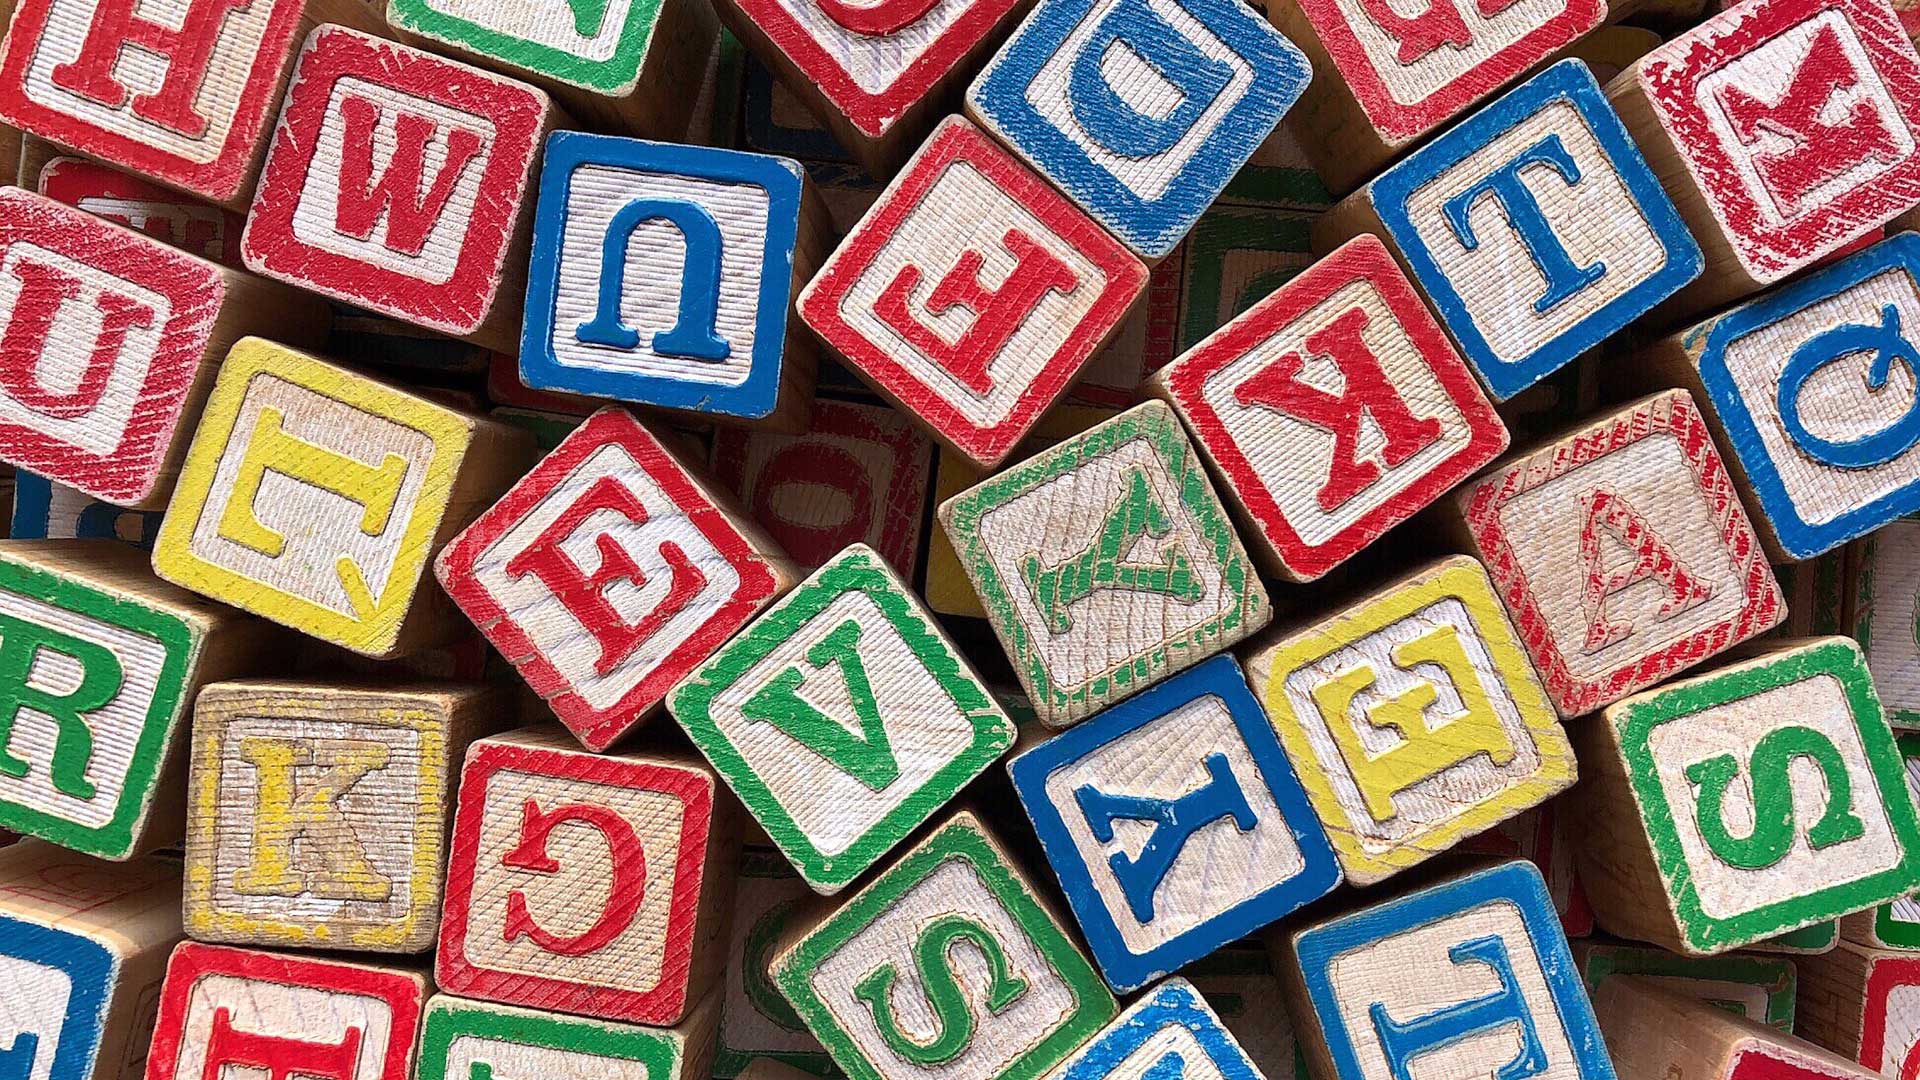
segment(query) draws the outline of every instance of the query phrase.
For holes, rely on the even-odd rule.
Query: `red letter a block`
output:
[[[877,389],[954,450],[984,467],[997,465],[1062,394],[1125,317],[1147,282],[1145,266],[1082,212],[973,125],[958,117],[945,120],[834,254],[799,299],[800,316]]]
[[[1294,581],[1317,578],[1426,506],[1499,455],[1508,446],[1508,434],[1471,372],[1379,239],[1366,233],[1310,267],[1155,375],[1148,388],[1174,405],[1255,529],[1249,537],[1271,566]]]
[[[322,25],[309,36],[300,56],[242,239],[244,260],[252,270],[352,304],[503,351],[518,347],[525,267],[509,268],[508,252],[526,248],[533,198],[532,179],[541,145],[557,114],[544,93],[528,85],[341,27]]]
[[[608,407],[569,434],[539,465],[445,548],[436,563],[437,576],[450,595],[586,746],[601,751],[653,712],[664,693],[802,576],[726,494],[687,467],[643,425],[623,410]]]
[[[720,933],[732,900],[732,875],[738,852],[737,820],[716,797],[719,782],[708,767],[691,759],[586,754],[557,729],[528,729],[473,743],[462,774],[435,974],[439,988],[463,996],[657,1026],[673,1026],[712,983],[726,952]]]

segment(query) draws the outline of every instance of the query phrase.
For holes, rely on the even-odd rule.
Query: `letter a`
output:
[[[1021,576],[1054,633],[1066,633],[1072,629],[1071,605],[1103,589],[1117,589],[1160,593],[1190,604],[1202,598],[1205,588],[1194,574],[1190,561],[1178,539],[1161,547],[1159,563],[1130,562],[1124,558],[1142,537],[1167,538],[1174,524],[1154,496],[1143,470],[1131,472],[1126,493],[1108,512],[1092,542],[1077,555],[1050,566],[1042,564],[1037,553],[1027,553],[1020,565]]]
[[[899,775],[899,768],[858,648],[862,625],[848,618],[806,651],[806,662],[819,670],[836,663],[840,668],[856,715],[860,734],[855,736],[842,722],[823,713],[797,693],[806,678],[797,666],[786,668],[742,704],[741,712],[749,721],[770,723],[873,791],[885,790]]]
[[[1173,799],[1103,793],[1089,784],[1076,788],[1073,795],[1096,840],[1104,844],[1114,840],[1113,822],[1122,819],[1152,823],[1152,833],[1136,858],[1118,852],[1111,855],[1108,863],[1128,902],[1133,917],[1144,925],[1155,917],[1154,894],[1194,832],[1219,820],[1230,818],[1241,833],[1253,830],[1259,823],[1224,755],[1216,752],[1204,759],[1209,778],[1204,785]]]
[[[83,285],[79,278],[59,268],[21,258],[11,270],[21,284],[0,342],[0,390],[31,410],[60,419],[76,419],[92,411],[101,400],[131,330],[152,328],[155,315],[151,308],[125,296],[104,290],[98,294],[99,327],[86,366],[71,389],[51,390],[40,379],[40,364],[51,342],[56,319],[63,305],[77,301]]]
[[[1659,581],[1667,592],[1655,619],[1663,620],[1693,607],[1711,597],[1711,587],[1695,578],[1669,546],[1653,530],[1646,520],[1624,499],[1602,487],[1580,497],[1586,515],[1580,538],[1582,563],[1585,569],[1583,604],[1589,620],[1584,649],[1591,654],[1634,633],[1632,622],[1611,620],[1606,612],[1609,598],[1635,584],[1650,579]],[[1602,552],[1602,529],[1630,551],[1633,560],[1623,565],[1609,565]]]

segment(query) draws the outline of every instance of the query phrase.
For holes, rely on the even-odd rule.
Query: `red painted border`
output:
[[[1196,437],[1290,570],[1304,579],[1317,578],[1354,555],[1500,455],[1509,446],[1508,432],[1469,368],[1379,238],[1364,233],[1313,264],[1179,358],[1162,376]],[[1465,421],[1470,433],[1467,444],[1424,476],[1319,545],[1304,541],[1203,393],[1208,378],[1237,361],[1344,288],[1363,280],[1376,290]]]
[[[979,464],[992,466],[1010,453],[1080,373],[1102,339],[1124,319],[1148,280],[1147,268],[1118,241],[976,127],[957,116],[943,122],[829,259],[801,299],[800,316],[819,336],[913,415]],[[983,426],[968,418],[960,408],[845,320],[840,309],[846,297],[908,217],[922,208],[929,190],[958,162],[974,168],[1031,214],[1057,238],[1094,264],[1106,278],[1106,285],[1060,350],[1048,359],[1000,422]]]
[[[177,946],[169,958],[147,1061],[145,1080],[174,1080],[192,991],[204,975],[228,975],[266,983],[323,989],[381,998],[392,1011],[391,1037],[381,1074],[355,1080],[409,1080],[419,1034],[425,989],[419,980],[397,971],[295,955],[208,944],[188,940]],[[195,1080],[199,1077],[181,1077],[177,1080]]]
[[[1824,11],[1839,10],[1854,29],[1913,137],[1920,140],[1920,59],[1894,11],[1882,0],[1748,0],[1650,52],[1638,66],[1640,85],[1725,230],[1739,260],[1755,278],[1771,282],[1812,263],[1920,203],[1920,149],[1867,184],[1823,202],[1818,210],[1778,228],[1764,227],[1761,210],[1749,194],[1734,159],[1723,150],[1693,92],[1699,81],[1734,60]]]
[[[1873,957],[1865,989],[1861,1023],[1859,1060],[1861,1065],[1872,1071],[1881,1072],[1887,1063],[1882,1058],[1886,1034],[1888,994],[1897,987],[1920,985],[1920,956]]]
[[[311,34],[302,48],[240,246],[247,266],[252,270],[377,312],[413,321],[455,336],[476,332],[492,310],[519,211],[529,192],[549,101],[539,90],[429,53],[337,26],[324,26]],[[293,232],[293,220],[335,83],[349,76],[485,119],[495,127],[477,201],[463,238],[455,274],[437,285],[304,243]]]
[[[234,269],[244,269],[239,254],[239,241],[245,222],[244,216],[98,162],[74,157],[57,157],[47,162],[40,176],[31,180],[39,193],[67,205],[79,207],[81,200],[92,198],[112,198],[164,207],[180,207],[217,213],[221,217],[220,250],[219,259],[171,241],[169,245]],[[99,215],[156,239],[162,238],[106,215]]]
[[[705,857],[715,805],[715,779],[695,768],[532,746],[483,742],[472,746],[462,772],[457,811],[453,825],[440,935],[435,961],[435,979],[442,990],[488,1000],[652,1025],[672,1025],[684,1014],[701,895],[706,886]],[[507,769],[581,782],[621,786],[667,793],[680,799],[684,809],[660,983],[652,990],[642,993],[481,967],[468,959],[465,948],[488,782],[495,773]]]
[[[720,510],[704,497],[685,471],[640,422],[616,406],[600,410],[572,432],[529,473],[444,548],[436,560],[435,573],[450,596],[589,750],[604,750],[640,721],[677,681],[703,661],[756,614],[777,591],[779,584],[757,551]],[[622,446],[735,570],[740,580],[734,592],[692,636],[666,656],[627,694],[605,710],[589,706],[473,573],[478,558],[536,507],[590,455],[609,444]]]
[[[1676,390],[1649,400],[1635,408],[1608,417],[1556,446],[1518,460],[1467,490],[1463,499],[1464,517],[1488,569],[1553,700],[1564,716],[1578,716],[1652,685],[1778,623],[1785,615],[1784,601],[1724,465],[1696,407],[1686,392]],[[1572,676],[1500,523],[1499,512],[1508,500],[1645,438],[1658,435],[1674,435],[1692,468],[1696,483],[1721,528],[1721,537],[1745,579],[1745,603],[1735,616],[1614,669],[1597,680],[1579,681]]]
[[[151,493],[226,297],[225,274],[214,264],[185,253],[159,241],[48,198],[16,188],[0,189],[0,253],[17,242],[30,242],[167,297],[173,306],[118,446],[103,456],[51,437],[32,427],[0,419],[0,458],[111,503],[135,502]]]

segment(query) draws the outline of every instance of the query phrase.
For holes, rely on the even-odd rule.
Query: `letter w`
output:
[[[374,134],[380,118],[380,107],[368,99],[348,96],[340,104],[345,124],[335,226],[341,234],[368,241],[381,218],[388,220],[384,246],[408,256],[419,256],[462,175],[473,165],[483,149],[482,136],[471,130],[454,126],[445,136],[446,156],[438,172],[423,189],[426,149],[436,137],[438,126],[433,119],[401,111],[395,121],[395,152],[377,179],[374,175]]]

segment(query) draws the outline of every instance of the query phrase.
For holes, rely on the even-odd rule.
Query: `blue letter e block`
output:
[[[526,386],[754,420],[774,414],[783,394],[811,392],[783,378],[801,213],[803,172],[794,161],[760,154],[559,131],[548,140],[536,213],[520,359],[521,377]]]
[[[1355,198],[1366,198],[1464,353],[1497,399],[1509,399],[1614,333],[1699,276],[1703,264],[1700,249],[1585,64],[1567,59],[1519,86],[1380,175]]]
[[[1269,924],[1330,891],[1342,880],[1335,856],[1290,763],[1234,659],[1222,655],[1173,677],[1041,743],[1008,764],[1014,785],[1104,976],[1117,991],[1132,990]]]
[[[968,111],[1139,255],[1150,260],[1166,256],[1246,162],[1304,90],[1312,73],[1304,56],[1251,8],[1237,0],[1043,0],[972,85],[967,94]]]
[[[92,938],[0,914],[0,1010],[0,1080],[85,1080],[92,1076],[117,965],[113,952]]]
[[[1543,879],[1533,864],[1517,860],[1466,874],[1294,933],[1289,944],[1339,1080],[1413,1080],[1415,1063],[1432,1054],[1449,1054],[1448,1071],[1500,1080],[1523,1080],[1544,1074],[1581,1080],[1615,1080],[1615,1074]],[[1459,1061],[1467,1046],[1486,1060]]]

